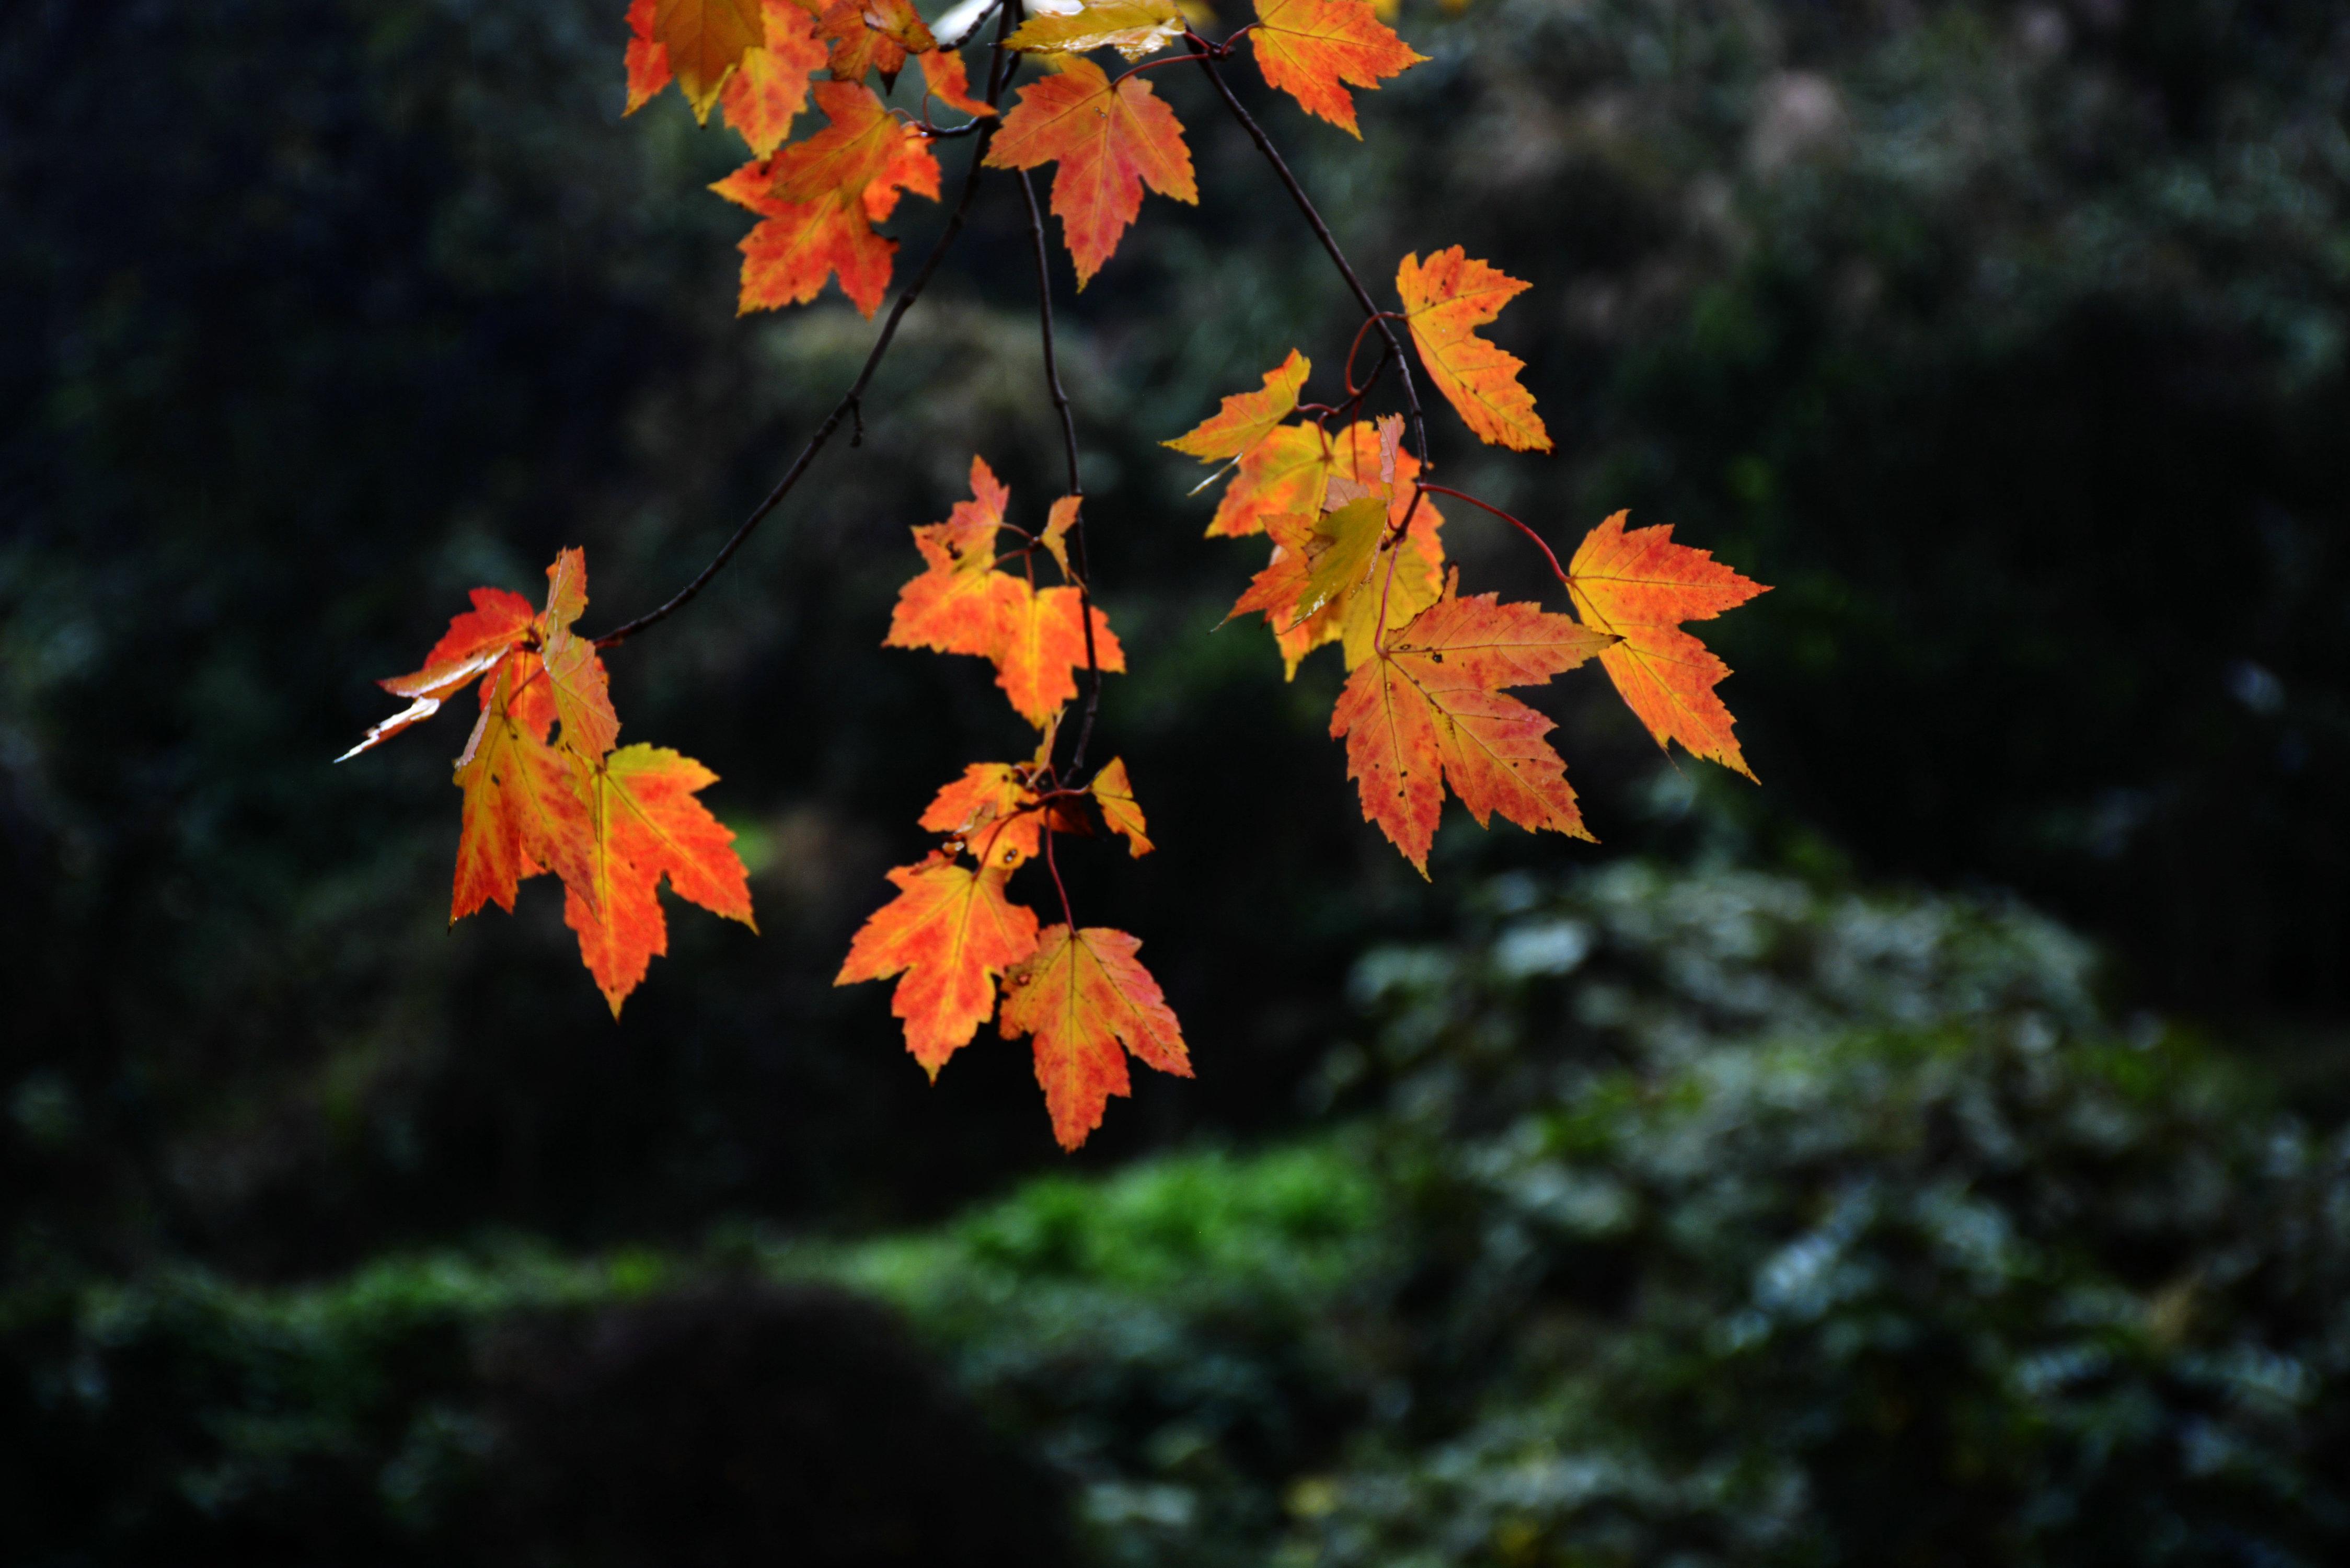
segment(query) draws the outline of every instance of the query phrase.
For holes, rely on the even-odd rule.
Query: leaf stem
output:
[[[1000,114],[982,124],[959,197],[944,229],[919,271],[893,306],[858,375],[784,475],[739,525],[703,570],[659,607],[593,639],[598,649],[612,648],[670,617],[695,598],[736,554],[760,524],[794,489],[845,420],[855,415],[861,434],[861,399],[895,337],[904,316],[923,292],[964,227],[982,173],[989,144],[1001,120]],[[991,60],[987,103],[996,106],[1018,58],[1000,52]],[[1009,34],[1015,5],[1006,7],[999,16],[998,42]]]
[[[1076,929],[1071,904],[1056,864],[1053,845],[1055,836],[1051,814],[1048,810],[1042,818],[1045,859],[1053,880],[1063,909],[1065,923],[1073,937]]]
[[[1366,316],[1375,320],[1386,346],[1398,363],[1424,472],[1433,472],[1434,465],[1429,453],[1424,418],[1409,366],[1386,317],[1363,285],[1320,214],[1261,126],[1240,101],[1211,57],[1198,62],[1231,112],[1272,166],[1354,294]]]
[[[1572,584],[1567,573],[1561,566],[1552,547],[1530,526],[1512,514],[1467,493],[1442,484],[1422,483],[1420,488],[1467,502],[1513,524],[1540,549],[1558,580],[1572,592]]]

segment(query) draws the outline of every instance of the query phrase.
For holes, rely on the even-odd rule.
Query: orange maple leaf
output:
[[[1053,926],[1037,939],[1033,955],[1008,977],[999,1029],[1005,1039],[1033,1034],[1036,1077],[1044,1090],[1057,1142],[1073,1151],[1100,1125],[1109,1096],[1131,1094],[1125,1056],[1128,1052],[1149,1066],[1182,1078],[1193,1075],[1179,1024],[1155,980],[1135,957],[1141,943],[1127,932],[1100,927],[1072,931],[1066,924]]]
[[[1058,72],[1024,87],[987,154],[988,166],[1026,170],[1057,161],[1050,208],[1060,218],[1082,290],[1115,251],[1123,234],[1139,213],[1144,183],[1162,195],[1197,204],[1193,170],[1179,120],[1145,79],[1130,76],[1113,88],[1101,68],[1079,56],[1066,57]]]
[[[1480,261],[1467,258],[1461,246],[1431,254],[1423,266],[1416,254],[1408,254],[1399,265],[1397,285],[1415,345],[1430,378],[1481,441],[1518,450],[1551,451],[1553,445],[1530,394],[1517,378],[1524,363],[1473,332],[1473,328],[1492,321],[1510,300],[1531,286]]]
[[[1436,601],[1441,589],[1444,553],[1440,532],[1444,519],[1431,498],[1417,492],[1418,460],[1393,441],[1399,422],[1391,416],[1378,425],[1361,421],[1329,442],[1317,473],[1321,501],[1338,499],[1343,486],[1366,493],[1328,513],[1273,514],[1263,524],[1274,540],[1274,555],[1229,613],[1261,612],[1273,631],[1291,679],[1306,653],[1327,643],[1340,642],[1348,670],[1368,657],[1383,611],[1387,626],[1399,626]],[[1363,504],[1368,494],[1385,496],[1384,514]],[[1382,465],[1392,477],[1380,480]]]
[[[1062,706],[1077,695],[1075,672],[1087,664],[1084,596],[1073,586],[1035,589],[1024,581],[1006,577],[1014,587],[1004,641],[993,654],[998,671],[997,682],[1018,712],[1041,730]],[[1101,609],[1091,608],[1094,665],[1105,672],[1124,672],[1123,650]]]
[[[1346,84],[1375,91],[1380,81],[1426,60],[1379,21],[1368,0],[1254,0],[1258,21],[1248,35],[1266,84],[1290,95],[1307,111],[1359,137],[1353,100]]]
[[[1021,582],[995,569],[996,542],[1010,495],[983,459],[974,455],[969,474],[974,498],[955,504],[947,522],[914,527],[911,532],[928,569],[901,587],[884,645],[993,658],[1005,640]]]
[[[1450,583],[1443,597],[1355,670],[1335,709],[1329,732],[1347,741],[1350,776],[1357,780],[1366,818],[1378,824],[1423,876],[1447,782],[1482,826],[1494,811],[1531,830],[1550,829],[1589,839],[1561,761],[1544,739],[1553,721],[1499,691],[1503,687],[1544,682],[1613,644],[1613,637],[1530,604],[1502,605],[1492,594],[1461,600]]]
[[[629,90],[627,112],[633,113],[674,78],[699,121],[705,122],[725,83],[749,52],[763,47],[767,41],[766,20],[776,0],[633,0],[628,16],[632,36],[625,55]]]
[[[892,1013],[904,1023],[908,1049],[933,1079],[948,1057],[968,1042],[995,1008],[997,978],[1037,949],[1037,922],[1033,912],[1003,897],[1005,872],[990,867],[975,872],[936,853],[928,859],[887,873],[900,894],[872,915],[856,935],[835,985],[901,976],[892,1000]]]
[[[1150,852],[1154,846],[1147,836],[1147,819],[1134,794],[1123,760],[1116,757],[1096,775],[1087,787],[1109,828],[1128,840],[1130,857],[1137,858]]]
[[[960,51],[935,48],[918,56],[927,93],[958,110],[977,118],[993,118],[998,113],[993,106],[971,96],[965,62]]]
[[[493,901],[511,914],[519,882],[551,868],[568,883],[588,883],[588,814],[575,787],[573,761],[545,742],[550,718],[528,714],[516,703],[517,670],[511,665],[500,670],[455,770],[454,782],[463,792],[461,833],[452,888],[452,924]]]
[[[936,39],[909,0],[836,0],[822,8],[816,30],[831,43],[831,75],[836,81],[860,83],[869,70],[879,70],[886,89],[891,88],[908,56],[936,50]]]
[[[873,225],[889,218],[902,189],[936,200],[939,189],[939,165],[919,131],[892,116],[873,91],[858,83],[817,82],[811,90],[829,123],[812,136],[744,167],[710,187],[764,219],[739,244],[744,255],[739,307],[743,313],[813,300],[832,275],[863,315],[872,317],[888,287],[897,244],[875,233]]]
[[[548,602],[536,614],[523,596],[487,587],[472,590],[473,609],[456,616],[418,671],[378,682],[388,691],[412,699],[410,707],[370,728],[361,742],[335,760],[346,761],[436,712],[448,699],[479,678],[481,706],[488,709],[500,674],[512,672],[508,701],[517,720],[540,739],[558,715],[565,720],[564,746],[592,758],[609,749],[619,727],[607,691],[608,677],[592,644],[568,629],[587,605],[584,553],[566,548],[548,568]]]
[[[973,500],[958,504],[946,522],[911,530],[927,568],[902,587],[884,645],[982,656],[997,664],[999,684],[1023,716],[1041,729],[1076,691],[1073,671],[1087,663],[1082,593],[1073,586],[1036,589],[1026,579],[995,569],[995,542],[1010,495],[982,459],[974,457],[971,472]],[[1097,607],[1091,611],[1095,663],[1104,671],[1124,671],[1122,647]],[[1054,508],[1055,518],[1074,522],[1076,509],[1066,497]]]
[[[806,101],[808,78],[827,62],[827,47],[816,36],[814,18],[790,0],[760,0],[764,43],[743,50],[719,88],[717,99],[726,122],[742,135],[755,155],[764,156],[787,139],[791,123]],[[659,32],[660,0],[634,0],[628,14],[631,35],[625,58],[628,81],[626,113],[633,114],[672,81],[669,50]],[[696,115],[706,120],[706,104]]]
[[[1295,410],[1301,389],[1310,374],[1311,361],[1293,348],[1282,365],[1263,374],[1261,390],[1225,396],[1217,413],[1185,434],[1161,444],[1207,462],[1243,457]]]
[[[1671,524],[1625,531],[1627,513],[1618,511],[1595,528],[1578,548],[1568,568],[1570,595],[1578,617],[1591,627],[1622,639],[1600,656],[1619,693],[1661,746],[1675,739],[1692,753],[1753,778],[1732,732],[1733,718],[1714,689],[1731,669],[1697,638],[1680,629],[1681,622],[1712,618],[1768,590],[1700,549],[1671,543]]]
[[[950,835],[964,843],[981,865],[1008,871],[1038,854],[1044,818],[1025,771],[1010,763],[971,763],[962,777],[941,787],[918,822],[927,831]]]
[[[666,953],[666,923],[656,892],[664,874],[673,893],[755,929],[745,868],[732,846],[734,836],[693,796],[717,777],[699,763],[670,750],[638,744],[612,753],[585,774],[587,816],[584,882],[566,877],[566,920],[578,938],[582,958],[617,1019],[627,997],[643,979],[652,957]]]

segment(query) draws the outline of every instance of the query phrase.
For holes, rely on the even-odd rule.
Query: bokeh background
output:
[[[580,969],[550,886],[448,931],[453,719],[331,767],[476,583],[532,590],[557,546],[588,548],[596,629],[654,605],[703,562],[852,376],[872,329],[842,303],[738,320],[734,209],[702,190],[743,155],[671,96],[622,122],[620,5],[565,0],[24,0],[0,17],[0,1536],[17,1563],[1872,1563],[2341,1562],[2350,1524],[2350,16],[2325,0],[2084,0],[2046,5],[1759,0],[1408,0],[1397,26],[1431,60],[1363,99],[1360,145],[1233,72],[1367,275],[1456,242],[1534,285],[1499,323],[1560,442],[1553,459],[1492,453],[1432,414],[1446,474],[1566,541],[1622,505],[1776,587],[1709,629],[1761,788],[1654,748],[1593,670],[1543,693],[1600,846],[1447,820],[1425,885],[1361,819],[1327,724],[1334,655],[1286,683],[1261,628],[1214,628],[1262,548],[1207,539],[1195,466],[1159,447],[1295,346],[1335,368],[1355,308],[1253,151],[1186,68],[1151,77],[1190,128],[1201,204],[1156,200],[1093,287],[1055,274],[1098,583],[1130,657],[1101,715],[1149,811],[1159,854],[1072,853],[1085,917],[1135,930],[1186,1024],[1200,1077],[1141,1081],[1078,1158],[1056,1152],[1021,1050],[983,1038],[927,1085],[874,988],[829,981],[940,781],[1030,744],[977,664],[879,647],[914,524],[943,516],[977,451],[1040,516],[1060,462],[1042,382],[1024,212],[1000,177],[876,383],[861,449],[837,448],[693,609],[612,656],[629,732],[702,758],[754,875],[760,936],[672,904],[672,948],[616,1025]],[[1447,542],[1471,583],[1536,597],[1549,579],[1505,527],[1451,506]],[[893,228],[919,256],[941,213],[912,201]]]

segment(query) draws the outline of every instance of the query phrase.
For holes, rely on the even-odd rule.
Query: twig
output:
[[[793,490],[846,418],[856,415],[858,436],[862,438],[861,399],[895,337],[903,317],[922,293],[964,226],[993,135],[1002,120],[1000,116],[987,119],[980,130],[962,189],[945,228],[919,271],[893,306],[857,379],[807,442],[794,463],[723,545],[709,565],[673,597],[659,607],[593,639],[598,649],[611,648],[667,618],[692,600],[723,569],[760,524]],[[987,102],[996,106],[1010,73],[1005,65],[1016,69],[1016,57],[1000,55],[991,62]],[[998,42],[1010,31],[1012,10],[1006,9],[999,19]]]
[[[1398,363],[1424,472],[1432,472],[1434,466],[1429,452],[1424,419],[1409,365],[1385,316],[1363,285],[1316,209],[1264,131],[1238,99],[1211,57],[1198,62],[1228,108],[1262,152],[1293,198],[1354,294],[1367,317],[1374,318],[1387,348]]]
[[[1510,514],[1462,491],[1443,485],[1423,483],[1420,488],[1462,500],[1510,523],[1529,538],[1541,550],[1559,581],[1572,592],[1572,584],[1567,573],[1561,566],[1552,547],[1530,526]]]
[[[1049,255],[1042,213],[1028,171],[1019,172],[1019,181],[1028,212],[1036,271],[1044,370],[1050,396],[1061,422],[1066,453],[1068,495],[1082,498],[1078,450],[1071,406],[1058,374],[1054,316],[1050,292]],[[1081,770],[1097,713],[1103,678],[1097,657],[1084,514],[1081,505],[1069,536],[1074,575],[1079,597],[1089,688],[1069,767],[1073,774]]]

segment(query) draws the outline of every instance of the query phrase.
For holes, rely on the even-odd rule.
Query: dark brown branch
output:
[[[1021,171],[1019,180],[1028,213],[1037,281],[1044,369],[1050,397],[1060,420],[1065,447],[1068,494],[1082,498],[1078,450],[1072,410],[1058,372],[1054,316],[1050,292],[1049,254],[1043,217],[1028,171]],[[1083,506],[1068,535],[1071,564],[1080,597],[1080,609],[1089,683],[1086,704],[1069,763],[1072,774],[1081,771],[1097,714],[1103,678],[1097,657]]]
[[[1433,471],[1426,436],[1424,418],[1409,363],[1386,316],[1370,296],[1303,188],[1259,124],[1238,99],[1211,57],[1198,61],[1226,106],[1274,170],[1354,294],[1367,317],[1373,320],[1399,368],[1424,472]]]
[[[789,494],[846,419],[855,416],[859,441],[862,434],[861,399],[892,342],[905,315],[923,292],[964,226],[991,141],[1002,117],[983,120],[959,196],[941,235],[910,283],[894,304],[858,377],[810,439],[790,468],[737,528],[702,571],[663,605],[594,639],[598,649],[613,647],[667,618],[695,598],[743,546],[758,526]],[[1017,58],[1000,52],[991,62],[987,102],[995,106]],[[1014,10],[1008,7],[999,19],[998,41],[1009,34]]]

